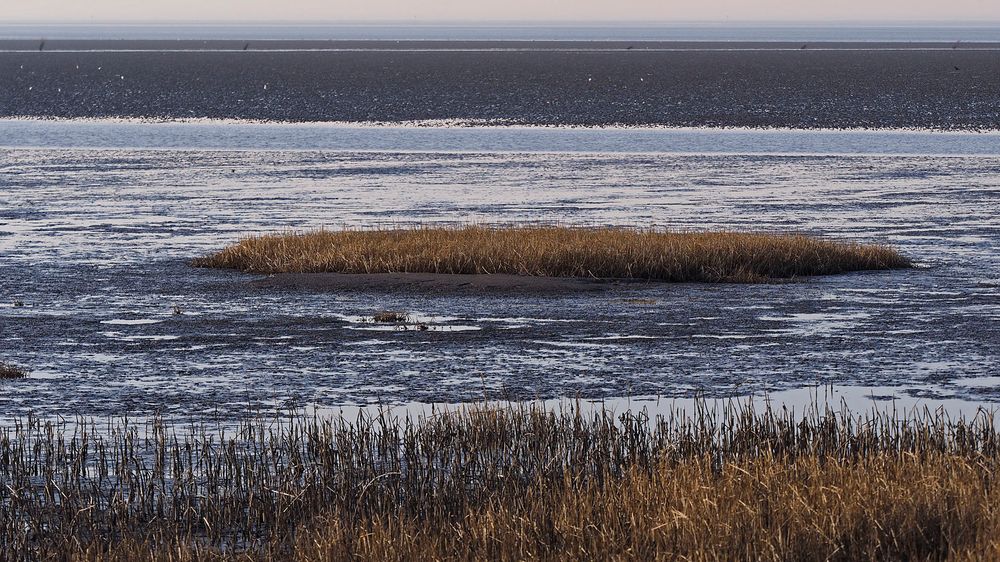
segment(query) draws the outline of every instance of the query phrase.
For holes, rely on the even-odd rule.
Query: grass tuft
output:
[[[466,226],[381,230],[321,231],[248,237],[217,253],[193,261],[194,266],[240,270],[256,274],[329,272],[365,274],[384,273],[498,274],[533,276],[641,279],[674,282],[751,282],[867,270],[880,270],[912,267],[911,262],[890,247],[828,240],[800,234],[779,234],[724,232],[672,232],[618,228],[577,228],[557,226],[501,227]]]
[[[397,311],[381,311],[374,314],[371,320],[376,323],[399,324],[404,324],[409,322],[409,317],[405,312]]]
[[[0,379],[19,379],[27,377],[27,371],[15,365],[2,362],[0,362]]]

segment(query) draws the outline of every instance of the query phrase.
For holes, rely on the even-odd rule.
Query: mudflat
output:
[[[534,294],[551,294],[606,291],[625,285],[633,287],[657,282],[642,280],[525,276],[502,274],[479,274],[389,273],[373,274],[308,273],[274,274],[251,282],[253,287],[273,289],[299,289],[323,292],[351,292],[368,291],[391,292],[415,292],[428,295],[458,295],[499,293]]]
[[[824,128],[887,128],[988,129],[997,128],[996,93],[1000,87],[1000,57],[995,44],[789,44],[669,43],[635,44],[593,42],[557,44],[455,41],[424,44],[295,43],[233,43],[93,42],[21,42],[0,50],[0,116],[91,118],[222,118],[289,121],[353,121],[469,120],[500,123],[575,126],[632,125]]]

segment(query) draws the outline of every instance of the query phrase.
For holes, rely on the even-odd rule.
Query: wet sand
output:
[[[325,43],[222,43],[216,44],[141,42],[115,44],[70,42],[65,44],[31,42],[9,43],[0,57],[0,116],[81,117],[223,118],[290,121],[390,121],[439,120],[579,126],[626,125],[828,128],[884,128],[991,129],[1000,126],[997,94],[1000,90],[1000,55],[993,44],[802,44],[658,43],[648,44],[602,43],[568,44],[450,42],[362,44],[355,42]],[[129,46],[146,51],[118,51]],[[172,50],[181,47],[213,50]]]

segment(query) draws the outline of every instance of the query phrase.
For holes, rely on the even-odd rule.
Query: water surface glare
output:
[[[256,123],[241,121],[224,122],[208,120],[149,122],[138,120],[68,120],[0,119],[0,146],[19,147],[178,149],[383,151],[390,152],[562,152],[779,155],[983,155],[1000,156],[1000,132],[975,132],[904,130],[867,130],[715,129],[651,127],[640,128],[484,126],[478,121],[424,121],[411,126],[338,123]]]

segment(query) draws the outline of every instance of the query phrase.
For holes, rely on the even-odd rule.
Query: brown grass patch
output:
[[[407,323],[409,321],[409,317],[405,312],[397,311],[379,311],[372,316],[372,321],[376,323],[401,324]]]
[[[421,229],[320,231],[298,234],[278,234],[249,237],[213,255],[194,260],[194,266],[233,269],[260,274],[334,272],[339,273],[367,273],[507,274],[532,276],[642,279],[677,282],[748,282],[868,270],[878,270],[911,267],[911,262],[889,247],[828,240],[797,234],[714,232],[669,232],[620,228],[576,228],[553,226],[511,227],[470,227]]]
[[[415,421],[386,414],[345,419],[247,420],[235,431],[169,427],[158,421],[140,427],[121,422],[101,432],[91,424],[63,430],[31,417],[0,431],[0,542],[6,560],[174,560],[526,560],[601,559],[628,560],[980,560],[1000,556],[1000,492],[994,480],[1000,467],[1000,438],[989,415],[956,422],[927,412],[907,418],[817,410],[804,417],[743,407],[677,412],[651,421],[641,413],[549,411],[536,406],[472,407]]]

